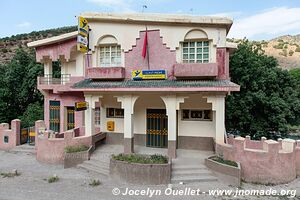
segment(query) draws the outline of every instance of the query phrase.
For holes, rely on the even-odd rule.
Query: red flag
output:
[[[144,40],[144,42],[142,52],[142,57],[145,58],[147,53],[148,38],[147,28],[146,30]]]

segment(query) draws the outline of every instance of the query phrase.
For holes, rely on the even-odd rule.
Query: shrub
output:
[[[295,50],[295,52],[300,52],[300,47],[297,47]]]
[[[231,166],[238,167],[238,164],[234,161],[228,160],[224,160],[222,157],[218,156],[213,156],[215,157],[211,157],[210,159],[217,162],[227,165]]]
[[[12,178],[16,176],[20,176],[20,173],[16,170],[13,171],[15,172],[8,172],[4,173],[2,171],[0,174],[2,177],[3,178]]]
[[[97,186],[101,184],[102,183],[98,180],[93,179],[89,184],[89,185],[93,187]]]
[[[148,156],[150,155],[131,154],[120,154],[116,155],[112,155],[114,156],[112,157],[114,160],[125,161],[130,163],[134,163],[151,164],[163,164],[168,163],[168,158],[165,156],[157,154],[152,155]]]
[[[283,49],[284,47],[284,43],[278,43],[278,44],[273,46],[273,48],[278,49]]]
[[[5,48],[4,48],[2,49],[1,50],[2,53],[7,53],[9,51]]]
[[[89,147],[85,145],[80,145],[76,146],[69,146],[65,147],[65,152],[68,153],[72,153],[85,151],[89,149]]]
[[[59,181],[59,177],[57,175],[53,175],[55,176],[52,176],[47,179],[48,183],[52,183],[57,182]]]
[[[294,51],[292,50],[289,51],[289,56],[292,56],[294,53]]]

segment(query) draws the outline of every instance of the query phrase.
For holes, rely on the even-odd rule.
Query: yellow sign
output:
[[[77,48],[80,52],[85,53],[87,53],[89,49],[88,46],[88,42],[89,28],[87,19],[86,19],[82,17],[78,17],[78,29],[77,44]]]
[[[86,102],[75,102],[75,110],[78,111],[86,110],[88,106],[88,103]]]
[[[79,17],[78,20],[78,33],[83,36],[86,37],[88,36],[89,28],[87,19],[83,18],[84,17]]]
[[[35,137],[35,132],[30,132],[29,135],[31,137]]]
[[[132,79],[135,80],[156,79],[165,79],[167,78],[166,71],[167,70],[133,70],[132,73]]]

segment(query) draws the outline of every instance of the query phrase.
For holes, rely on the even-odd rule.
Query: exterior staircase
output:
[[[9,151],[9,152],[16,153],[22,153],[31,154],[35,154],[35,146],[33,146],[28,144],[24,144],[22,145],[16,146],[16,147],[10,150]]]
[[[205,182],[211,182],[218,181],[217,177],[204,165],[204,158],[194,157],[182,157],[181,155],[181,158],[174,159],[172,160],[172,164],[171,183],[177,184],[175,183],[186,183]]]
[[[84,169],[90,172],[100,174],[107,177],[109,176],[109,161],[105,161],[96,159],[92,157],[91,158],[91,159],[82,163],[83,164],[79,164],[77,167]]]

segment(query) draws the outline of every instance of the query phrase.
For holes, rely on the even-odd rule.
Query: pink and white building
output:
[[[239,91],[239,86],[230,81],[229,68],[229,54],[237,45],[225,41],[232,24],[232,20],[226,18],[177,15],[149,14],[118,14],[96,13],[82,13],[81,16],[87,19],[91,30],[89,35],[90,55],[84,54],[77,50],[77,31],[58,36],[29,43],[28,46],[36,49],[36,60],[44,65],[44,77],[38,77],[38,89],[44,94],[44,119],[47,129],[57,132],[62,132],[75,128],[83,129],[86,136],[91,136],[101,132],[106,132],[106,143],[123,144],[125,153],[134,152],[134,144],[152,147],[167,148],[170,157],[176,157],[176,149],[188,149],[213,150],[215,143],[223,144],[225,136],[225,97],[233,91]],[[53,78],[52,62],[60,60],[61,66],[61,78]],[[75,111],[75,102],[87,102],[89,107],[84,111]],[[133,80],[136,70],[140,70],[146,76],[138,80]],[[146,57],[142,54],[146,47]],[[147,34],[147,41],[145,47],[145,38]]]

